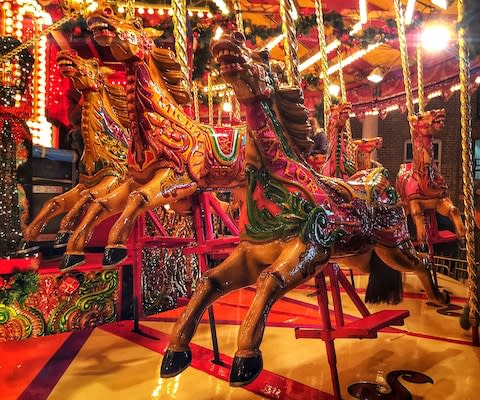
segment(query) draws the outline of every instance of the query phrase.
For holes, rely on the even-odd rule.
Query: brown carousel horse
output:
[[[397,176],[396,187],[406,213],[411,215],[416,227],[417,239],[422,249],[427,249],[424,219],[424,210],[433,209],[438,213],[449,218],[454,226],[456,234],[463,248],[465,241],[465,228],[458,209],[453,203],[449,196],[447,183],[439,171],[434,161],[433,136],[445,127],[445,109],[428,111],[413,117],[412,147],[413,153],[413,164],[402,164]]]
[[[82,59],[74,50],[58,52],[57,62],[63,76],[70,78],[74,88],[81,92],[83,96],[81,131],[84,144],[84,149],[79,166],[79,183],[72,189],[47,201],[39,213],[23,233],[23,238],[17,253],[28,253],[35,249],[33,242],[47,223],[55,216],[66,213],[60,224],[60,230],[54,247],[61,247],[65,245],[72,231],[78,223],[87,207],[95,200],[111,192],[125,180],[127,172],[127,153],[129,136],[127,128],[129,124],[126,105],[125,93],[122,87],[108,83],[108,78],[114,71],[105,67],[101,67],[97,59]]]
[[[243,386],[254,380],[262,369],[261,344],[267,316],[273,304],[290,290],[311,278],[331,261],[369,273],[369,261],[373,251],[393,269],[414,272],[421,280],[429,298],[438,303],[448,303],[448,295],[437,290],[426,267],[426,258],[420,258],[409,239],[405,216],[401,207],[397,206],[396,192],[385,178],[383,168],[361,172],[351,178],[352,184],[333,178],[324,177],[314,172],[300,154],[308,154],[311,127],[308,122],[308,112],[303,105],[303,94],[299,88],[281,88],[270,70],[267,52],[253,53],[246,48],[244,35],[236,32],[213,43],[212,51],[220,65],[223,78],[231,84],[239,101],[246,106],[247,124],[253,145],[247,149],[247,212],[248,220],[239,245],[224,262],[204,274],[186,308],[175,324],[161,367],[161,377],[174,377],[190,365],[192,357],[189,345],[203,312],[214,301],[231,291],[257,283],[256,295],[239,329],[238,344],[230,375],[230,385]]]
[[[372,152],[382,147],[383,145],[383,138],[379,137],[374,137],[372,138],[364,138],[356,140],[353,140],[354,154],[355,165],[356,171],[377,167],[382,165],[376,161],[372,159]]]
[[[131,140],[128,158],[128,179],[113,192],[93,203],[69,241],[62,263],[63,270],[83,263],[85,259],[83,248],[98,222],[121,211],[120,217],[111,229],[103,261],[105,267],[115,266],[127,257],[126,243],[137,217],[146,211],[167,204],[177,210],[189,208],[191,197],[199,190],[234,188],[245,183],[244,160],[241,146],[245,135],[245,127],[214,129],[196,122],[187,115],[181,106],[190,102],[190,95],[186,88],[187,78],[183,74],[172,50],[156,47],[152,40],[161,33],[151,28],[144,29],[140,19],[127,20],[117,16],[111,8],[106,7],[88,17],[88,27],[93,32],[95,41],[102,46],[109,47],[114,58],[125,65],[127,73],[127,101],[128,113],[131,123]]]

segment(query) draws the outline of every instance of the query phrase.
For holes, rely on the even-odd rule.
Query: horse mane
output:
[[[309,154],[314,144],[313,138],[313,130],[309,118],[309,111],[304,105],[304,99],[302,90],[297,87],[279,87],[275,92],[274,98],[278,111],[278,117],[283,125],[289,140],[298,150],[300,154],[305,156]]]
[[[152,51],[152,57],[161,74],[161,77],[166,88],[174,99],[179,105],[184,105],[190,103],[190,93],[187,87],[188,77],[182,72],[181,67],[173,51],[169,49],[156,47]]]
[[[126,95],[124,88],[122,86],[116,85],[110,83],[105,80],[103,86],[110,102],[112,108],[119,120],[123,126],[128,128],[130,125],[130,120],[128,116],[127,108]]]

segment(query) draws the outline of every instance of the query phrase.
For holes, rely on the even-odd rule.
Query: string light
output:
[[[230,11],[227,5],[224,0],[214,0],[215,5],[219,8],[222,14],[226,15],[230,13]]]

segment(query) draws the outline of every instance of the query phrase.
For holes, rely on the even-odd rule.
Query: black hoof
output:
[[[466,249],[466,239],[462,238],[458,240],[458,245],[460,250],[465,251]]]
[[[167,350],[163,358],[160,373],[161,378],[170,378],[176,376],[182,372],[191,364],[192,360],[192,355],[190,349],[182,352],[176,352],[171,350]]]
[[[249,357],[247,358],[235,356],[230,374],[230,386],[238,387],[247,385],[255,380],[262,370],[263,366],[262,356],[260,354],[254,357]]]
[[[470,306],[467,304],[464,308],[459,320],[461,328],[465,329],[463,330],[468,330],[471,328],[470,315]]]
[[[30,241],[24,241],[22,240],[19,245],[16,252],[19,255],[26,256],[30,254],[38,252],[40,248],[32,242]]]
[[[53,247],[56,248],[61,248],[66,247],[67,244],[72,234],[72,231],[60,231],[59,233],[58,231]]]
[[[65,271],[83,264],[85,261],[85,256],[82,254],[64,254],[60,266],[60,270]]]
[[[444,290],[441,293],[442,299],[442,303],[445,305],[449,305],[451,301],[450,295],[448,291]]]
[[[112,247],[114,248],[105,248],[103,259],[102,263],[104,268],[111,268],[125,260],[127,257],[127,249],[122,247],[118,248],[116,247]]]

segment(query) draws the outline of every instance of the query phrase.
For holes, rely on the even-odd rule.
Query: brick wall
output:
[[[452,200],[459,208],[463,208],[462,193],[463,195],[461,145],[459,92],[456,92],[447,103],[441,97],[430,100],[426,107],[427,110],[441,108],[445,108],[447,117],[446,128],[437,134],[436,138],[441,140],[441,172],[447,181]],[[395,111],[388,114],[385,120],[379,120],[379,136],[383,136],[384,144],[382,149],[378,150],[378,159],[391,173],[392,180],[394,180],[398,172],[400,164],[404,162],[404,151],[405,141],[409,139],[409,132],[406,114]],[[477,116],[477,92],[472,94],[472,143],[476,139],[480,139],[480,120]],[[352,123],[353,137],[361,137],[361,125],[358,120],[353,119]]]

